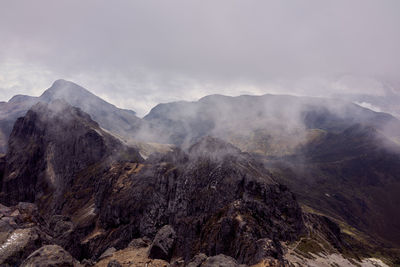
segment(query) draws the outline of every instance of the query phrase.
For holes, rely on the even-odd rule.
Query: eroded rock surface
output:
[[[175,243],[176,237],[176,233],[172,227],[168,225],[167,225],[163,227],[157,232],[149,251],[149,257],[157,259],[170,260],[173,250]]]
[[[56,267],[60,266],[65,267],[77,267],[81,266],[77,260],[73,258],[70,254],[61,247],[56,245],[46,245],[35,251],[21,264],[21,267]]]
[[[123,266],[151,263],[155,266],[168,266],[168,260],[179,266],[189,263],[202,266],[233,266],[263,264],[279,266],[285,263],[283,243],[294,243],[307,233],[322,236],[335,250],[347,249],[336,224],[318,215],[306,216],[300,208],[294,196],[286,186],[279,184],[257,159],[228,143],[213,137],[202,138],[186,151],[176,148],[162,154],[154,154],[144,160],[135,149],[129,147],[120,140],[104,131],[86,113],[63,102],[58,101],[50,104],[38,104],[16,123],[11,136],[1,184],[0,199],[3,203],[17,205],[10,207],[0,206],[0,244],[8,246],[6,259],[1,259],[8,264],[18,264],[32,252],[44,245],[54,245],[40,249],[26,260],[26,264],[33,264],[43,257],[50,262],[64,258],[68,264],[84,258],[87,265],[107,266],[110,261],[116,260]],[[101,256],[108,248],[115,248],[111,254]],[[16,204],[21,200],[35,203]]]
[[[37,208],[33,203],[19,203],[15,206],[9,207],[0,204],[0,266],[17,266],[32,252],[44,244],[51,242],[51,237],[44,232],[41,226],[44,222],[40,217],[38,213]]]

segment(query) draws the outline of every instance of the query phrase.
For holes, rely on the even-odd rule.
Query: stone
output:
[[[157,232],[149,251],[149,257],[155,259],[161,259],[169,261],[172,255],[172,251],[175,243],[176,235],[175,231],[174,230],[170,225],[167,225],[163,227]]]
[[[147,247],[151,244],[151,240],[146,237],[142,237],[144,238],[138,238],[134,239],[129,243],[128,247],[138,248],[142,248]]]
[[[93,260],[89,259],[83,259],[81,262],[82,265],[86,267],[94,266],[95,264],[95,262]]]
[[[52,266],[75,267],[80,266],[79,262],[75,259],[66,251],[61,247],[57,245],[46,245],[33,252],[21,265],[21,267],[48,267]]]
[[[207,259],[207,257],[204,253],[200,253],[198,254],[194,257],[191,260],[188,264],[187,267],[200,267],[203,262]]]
[[[116,260],[113,260],[109,261],[109,262],[107,266],[108,267],[122,267],[122,265]]]
[[[184,259],[180,257],[178,258],[174,258],[176,259],[171,260],[169,267],[184,267],[186,266],[185,263]]]
[[[101,260],[108,257],[111,257],[116,250],[114,247],[111,247],[109,248],[104,252],[103,253],[99,258],[99,260]]]
[[[25,257],[27,257],[31,252],[35,250],[37,245],[41,241],[35,228],[27,228],[25,229],[17,229],[9,233],[6,239],[0,245],[0,266],[7,265],[19,265]]]
[[[61,235],[65,235],[73,230],[74,225],[68,217],[60,215],[53,215],[49,221],[49,226],[52,230],[55,236],[57,237]]]
[[[237,261],[231,257],[221,254],[215,256],[207,258],[200,266],[201,267],[237,267],[241,266],[237,263]]]

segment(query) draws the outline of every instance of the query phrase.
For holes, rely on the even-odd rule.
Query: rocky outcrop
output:
[[[128,245],[128,247],[139,248],[144,248],[149,246],[150,244],[151,246],[151,240],[149,238],[145,237],[141,238],[136,238],[131,241]]]
[[[277,184],[264,168],[248,154],[242,153],[235,147],[220,140],[208,137],[192,147],[188,154],[178,149],[165,155],[154,155],[147,160],[138,172],[133,172],[124,178],[118,173],[117,177],[108,176],[101,182],[96,199],[96,206],[99,210],[100,225],[107,231],[113,229],[113,234],[119,238],[109,242],[118,248],[126,246],[129,241],[123,238],[133,236],[155,236],[159,228],[164,225],[171,225],[177,234],[175,247],[171,255],[176,257],[183,256],[187,261],[200,251],[209,255],[226,254],[234,257],[241,263],[251,264],[257,259],[256,255],[268,255],[264,248],[269,247],[271,256],[279,258],[281,254],[278,240],[294,241],[304,228],[301,216],[301,211],[293,195],[284,186]],[[93,248],[102,246],[93,239]],[[267,247],[264,241],[266,237],[270,241]],[[125,168],[118,165],[118,169]]]
[[[56,245],[46,245],[35,251],[21,264],[21,267],[54,267],[58,266],[69,267],[77,267],[81,266],[77,260],[73,258],[70,254],[61,247]]]
[[[107,267],[122,267],[120,263],[116,260],[111,260],[107,265]]]
[[[202,263],[207,260],[207,256],[203,253],[198,253],[200,254],[194,255],[196,256],[192,258],[187,265],[187,267],[197,267],[201,266]]]
[[[149,251],[149,257],[155,259],[161,259],[169,261],[172,255],[173,249],[175,244],[176,234],[174,230],[171,226],[167,225],[163,227],[157,232]]]
[[[39,103],[29,110],[25,117],[18,119],[10,136],[9,147],[6,157],[6,163],[4,177],[2,182],[1,195],[2,202],[8,204],[14,204],[20,201],[36,202],[42,210],[46,205],[47,213],[57,214],[61,211],[65,197],[74,181],[76,174],[92,165],[108,159],[113,156],[136,153],[125,148],[122,143],[101,129],[97,123],[91,120],[90,116],[79,109],[73,107],[62,101],[55,101],[49,104]],[[140,154],[132,155],[139,160]]]
[[[17,229],[13,231],[8,235],[7,239],[3,241],[0,250],[0,264],[7,266],[12,266],[19,263],[32,251],[36,248],[41,241],[38,233],[36,228],[26,228],[24,229]]]
[[[236,260],[231,257],[221,254],[215,256],[207,258],[199,267],[239,267],[242,266],[238,264]]]
[[[99,260],[105,259],[106,258],[111,257],[116,250],[114,247],[111,247],[109,248],[102,253],[102,254],[99,258]]]
[[[89,114],[95,121],[99,123],[101,127],[109,131],[125,138],[131,138],[140,126],[142,124],[142,120],[136,116],[134,111],[119,108],[107,102],[80,86],[72,82],[60,79],[54,82],[51,87],[46,90],[40,97],[34,97],[23,95],[17,95],[13,97],[7,102],[0,103],[0,152],[5,154],[8,140],[14,124],[18,118],[24,116],[31,107],[40,102],[45,103],[49,103],[55,100],[59,99],[63,100],[72,106],[77,107]]]
[[[42,245],[51,242],[51,237],[45,233],[40,225],[45,224],[40,218],[36,206],[30,203],[19,203],[18,205],[10,207],[5,206],[0,204],[0,266],[14,266],[18,265],[31,253]]]

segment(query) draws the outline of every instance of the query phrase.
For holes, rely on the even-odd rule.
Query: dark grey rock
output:
[[[259,250],[257,240],[264,238],[272,240],[292,241],[305,231],[300,208],[294,196],[286,187],[275,182],[269,173],[256,159],[221,140],[208,137],[192,147],[188,154],[179,149],[163,155],[154,155],[148,159],[139,173],[126,179],[127,183],[135,184],[131,187],[127,186],[121,189],[115,185],[119,178],[104,176],[99,193],[96,197],[96,206],[99,210],[100,224],[106,229],[113,229],[114,236],[120,238],[117,246],[125,247],[130,242],[121,238],[137,235],[155,236],[159,228],[164,225],[171,225],[177,234],[175,248],[172,252],[172,257],[183,257],[187,262],[200,252],[210,255],[223,254],[235,257],[239,263],[251,264]],[[150,256],[170,259],[168,252],[155,246]],[[108,242],[116,241],[110,238]]]
[[[65,236],[69,234],[73,231],[74,227],[74,225],[69,217],[61,215],[54,215],[50,218],[49,222],[49,226],[52,230],[55,237],[59,237],[61,235]]]
[[[83,259],[81,262],[82,265],[86,267],[94,266],[95,264],[95,262],[93,260],[89,259]]]
[[[157,233],[155,237],[149,250],[149,257],[155,259],[161,259],[169,261],[172,255],[172,253],[175,243],[176,238],[176,234],[174,230],[170,225],[166,225],[161,228]]]
[[[0,245],[0,265],[3,266],[12,265],[10,266],[18,265],[31,253],[40,246],[42,242],[41,237],[37,228],[29,228],[17,229],[13,231],[8,232],[6,238],[2,240],[2,242]]]
[[[2,187],[2,202],[8,204],[15,204],[21,201],[36,202],[43,212],[45,206],[48,214],[59,214],[71,184],[76,174],[89,166],[114,155],[127,154],[127,148],[117,139],[100,128],[97,122],[93,121],[89,115],[78,108],[72,107],[64,101],[56,100],[48,104],[40,103],[35,105],[26,113],[25,117],[19,118],[16,122],[10,136],[9,147],[6,156],[6,162]],[[134,151],[128,151],[137,160],[141,159],[140,155]]]
[[[207,259],[207,257],[204,253],[200,253],[198,254],[194,257],[190,261],[187,265],[187,267],[200,267],[203,262]]]
[[[108,248],[105,252],[104,250],[103,254],[99,257],[99,260],[106,259],[104,258],[110,257],[112,256],[115,251],[116,253],[116,249],[113,247]]]
[[[62,247],[55,245],[46,245],[35,251],[21,264],[21,267],[54,267],[58,266],[69,267],[75,267],[80,266],[79,262],[75,259],[66,251]]]
[[[171,260],[169,267],[184,267],[186,266],[185,263],[184,259],[181,257],[177,258],[175,258]]]
[[[138,238],[134,239],[129,243],[128,247],[138,248],[142,248],[147,247],[151,244],[151,240],[149,238],[145,237],[141,238]]]
[[[122,265],[116,260],[113,260],[109,261],[109,262],[107,266],[108,267],[122,267]]]
[[[237,267],[241,266],[237,263],[237,261],[231,257],[221,254],[215,256],[207,258],[200,266],[201,267]]]

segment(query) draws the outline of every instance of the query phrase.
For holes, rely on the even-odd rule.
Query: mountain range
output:
[[[0,266],[127,266],[144,262],[153,266],[393,266],[400,264],[400,218],[398,218],[400,198],[400,121],[392,115],[374,111],[344,100],[283,95],[241,96],[235,97],[211,95],[194,102],[181,101],[156,105],[144,118],[137,117],[135,112],[115,107],[78,85],[64,80],[58,80],[39,97],[18,95],[0,105],[0,147],[5,154],[0,160]]]

